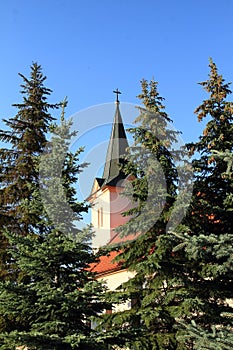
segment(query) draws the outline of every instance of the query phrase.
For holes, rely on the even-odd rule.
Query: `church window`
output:
[[[102,207],[98,209],[98,227],[103,227],[103,208]]]

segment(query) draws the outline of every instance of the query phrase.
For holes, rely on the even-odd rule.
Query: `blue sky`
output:
[[[0,42],[1,48],[0,63],[0,119],[14,116],[16,111],[10,104],[22,101],[19,93],[21,80],[17,72],[28,76],[30,71],[29,67],[33,61],[42,65],[44,73],[47,77],[46,86],[54,90],[49,102],[59,102],[67,95],[69,102],[66,115],[70,116],[91,106],[112,102],[115,98],[112,92],[116,87],[122,91],[121,102],[138,104],[137,96],[140,92],[140,80],[153,78],[158,81],[160,94],[165,98],[166,110],[174,122],[174,126],[183,132],[183,139],[187,141],[196,140],[204,127],[204,123],[198,123],[193,111],[206,96],[198,82],[206,80],[208,73],[208,60],[211,56],[227,81],[233,81],[233,23],[232,19],[233,7],[233,0],[121,0],[37,0],[1,0],[0,5]],[[112,114],[108,117],[111,124],[113,116]]]
[[[121,100],[125,102],[138,103],[136,97],[140,91],[140,80],[144,78],[149,79],[153,78],[159,82],[159,93],[164,97],[167,109],[177,128],[183,131],[185,139],[197,137],[203,126],[199,126],[192,112],[205,96],[197,82],[207,79],[208,70],[208,58],[211,56],[218,66],[220,71],[228,81],[233,80],[233,23],[232,18],[233,4],[231,0],[151,0],[87,0],[83,1],[77,0],[9,0],[0,2],[0,43],[1,47],[0,82],[1,117],[14,116],[15,110],[10,105],[21,100],[19,93],[21,80],[18,76],[18,71],[28,76],[30,64],[35,61],[42,65],[44,73],[48,76],[46,85],[54,91],[50,99],[55,103],[67,95],[69,102],[66,115],[71,115],[82,109],[98,104],[110,102],[115,98],[111,91],[117,87],[122,91]]]

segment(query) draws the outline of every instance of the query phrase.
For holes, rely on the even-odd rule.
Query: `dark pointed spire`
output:
[[[120,111],[119,105],[120,103],[118,97],[119,93],[118,89],[113,92],[117,94],[115,115],[113,124],[109,143],[106,158],[104,170],[103,175],[104,184],[110,184],[114,186],[120,180],[125,178],[125,176],[119,169],[119,164],[122,164],[122,155],[126,154],[126,150],[128,146],[128,143]]]

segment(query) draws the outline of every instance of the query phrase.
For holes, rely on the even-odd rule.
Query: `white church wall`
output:
[[[91,221],[92,219],[92,224],[94,228],[95,234],[92,241],[92,245],[93,249],[97,249],[101,246],[105,245],[110,239],[110,193],[108,189],[104,190],[106,191],[98,191],[100,192],[93,202],[93,207],[91,212],[92,216]]]
[[[103,277],[99,277],[98,279],[104,281],[104,282],[110,291],[113,291],[117,289],[122,283],[126,282],[133,277],[134,277],[135,273],[131,271],[125,270],[119,270],[119,271],[108,274]],[[124,303],[114,305],[113,312],[118,312],[130,309],[131,305],[131,301],[129,300]]]

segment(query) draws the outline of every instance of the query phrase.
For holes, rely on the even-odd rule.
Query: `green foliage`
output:
[[[149,82],[142,80],[142,92],[139,97],[145,107],[139,109],[140,114],[136,121],[136,127],[129,129],[134,138],[134,144],[130,148],[123,171],[127,174],[133,176],[130,186],[126,187],[125,194],[135,201],[133,207],[123,215],[132,215],[128,222],[116,229],[123,236],[140,233],[136,239],[125,243],[118,247],[121,251],[116,260],[122,261],[122,265],[135,273],[134,277],[124,283],[114,292],[107,295],[113,305],[125,302],[130,303],[131,307],[123,311],[116,311],[109,315],[105,315],[103,324],[107,329],[106,335],[119,345],[125,344],[130,349],[186,349],[183,341],[178,342],[176,336],[179,330],[178,318],[188,317],[195,305],[199,305],[190,291],[186,291],[185,286],[191,283],[189,276],[185,274],[187,267],[181,254],[173,254],[173,248],[179,240],[173,235],[168,232],[167,227],[177,197],[178,181],[179,177],[175,161],[179,162],[185,154],[182,150],[172,148],[177,141],[179,133],[171,128],[171,120],[166,113],[163,104],[163,98],[159,96],[157,89],[157,83],[153,81]]]
[[[47,97],[51,94],[51,90],[44,86],[44,82],[46,78],[42,73],[41,68],[36,62],[31,67],[31,75],[29,79],[21,74],[19,74],[23,81],[22,88],[23,102],[18,104],[14,104],[18,111],[15,117],[8,119],[10,120],[2,119],[6,126],[6,130],[0,130],[0,141],[6,144],[6,147],[0,149],[0,167],[1,171],[0,180],[0,235],[1,251],[0,255],[1,275],[2,280],[8,276],[7,265],[7,257],[6,250],[8,243],[3,233],[6,230],[12,231],[21,235],[25,235],[29,233],[45,233],[47,229],[43,222],[45,213],[44,212],[39,193],[39,157],[45,149],[47,141],[47,134],[54,119],[48,110],[59,108],[59,104],[48,104]]]
[[[226,100],[231,91],[229,90],[230,84],[225,82],[221,75],[218,74],[216,65],[210,60],[210,70],[209,79],[201,84],[210,95],[195,111],[200,121],[205,117],[209,118],[203,133],[198,142],[187,145],[192,153],[197,152],[198,158],[194,159],[193,163],[193,167],[196,173],[195,176],[194,202],[192,210],[193,215],[192,220],[193,226],[199,225],[200,232],[205,226],[205,233],[232,233],[230,207],[226,210],[224,203],[229,200],[232,193],[232,177],[228,175],[231,168],[232,140],[233,132],[233,103]]]
[[[162,98],[158,95],[156,83],[143,81],[141,98],[145,108],[140,109],[141,113],[136,122],[140,124],[130,130],[133,134],[135,142],[128,157],[124,172],[135,177],[124,193],[135,201],[133,208],[123,215],[131,215],[128,223],[117,229],[123,235],[142,233],[134,240],[123,244],[118,248],[121,252],[116,260],[122,261],[122,266],[134,271],[135,276],[121,285],[115,293],[110,293],[109,298],[115,304],[131,300],[131,308],[105,316],[107,328],[114,339],[114,333],[131,349],[211,349],[215,348],[223,350],[232,348],[232,307],[228,300],[233,299],[232,283],[233,279],[232,222],[232,148],[233,132],[232,121],[233,104],[227,100],[230,90],[229,86],[218,73],[216,65],[210,60],[210,72],[209,79],[201,84],[210,95],[195,111],[199,121],[208,118],[203,134],[198,141],[187,145],[193,158],[192,164],[195,176],[193,194],[186,218],[175,230],[166,230],[167,224],[174,210],[180,210],[182,200],[176,208],[179,191],[177,185],[180,172],[174,161],[174,154],[169,148],[177,135],[168,128],[170,120],[165,113]],[[185,153],[175,154],[175,159],[180,160]],[[165,181],[161,180],[163,174]]]
[[[195,156],[193,162],[195,173],[195,180],[193,198],[185,222],[188,227],[187,235],[175,234],[179,238],[181,243],[176,247],[176,251],[183,251],[189,261],[193,276],[193,288],[202,305],[200,313],[192,316],[193,324],[185,323],[186,330],[194,342],[194,349],[229,349],[233,347],[232,336],[232,318],[222,316],[232,314],[233,310],[229,301],[233,296],[232,282],[233,278],[233,260],[232,241],[233,237],[232,216],[232,192],[233,188],[232,165],[233,130],[233,103],[228,101],[227,97],[231,92],[229,86],[218,73],[216,65],[210,60],[210,70],[209,79],[201,84],[210,96],[195,111],[200,121],[204,118],[209,117],[206,126],[202,135],[197,142],[189,145],[190,150]]]
[[[190,325],[184,324],[186,331],[183,337],[190,338],[194,339],[195,341],[193,349],[196,350],[231,350],[233,345],[233,333],[231,327],[224,328],[219,324],[218,327],[212,326],[211,332],[205,330],[200,327],[197,327],[196,323],[193,320]]]
[[[44,78],[39,65],[33,63],[30,81],[22,75],[24,83],[22,93],[26,95],[22,104],[16,105],[19,110],[17,115],[6,123],[10,130],[0,132],[1,140],[9,142],[12,147],[1,149],[0,158],[3,171],[1,175],[1,225],[1,235],[6,242],[4,262],[8,273],[8,278],[2,278],[0,285],[0,314],[1,318],[0,341],[0,349],[13,349],[17,346],[25,345],[34,350],[87,349],[106,349],[101,339],[96,338],[96,332],[89,327],[93,317],[97,317],[107,306],[103,299],[103,288],[89,269],[89,264],[95,261],[89,245],[92,235],[91,227],[77,229],[76,225],[88,207],[85,203],[77,201],[75,185],[78,180],[78,176],[85,164],[79,164],[79,156],[83,149],[78,149],[74,154],[69,151],[69,142],[74,133],[70,132],[71,122],[65,120],[64,115],[66,100],[58,105],[49,105],[46,101],[46,96],[51,91],[43,86]],[[48,112],[48,108],[57,108],[60,104],[63,107],[60,126],[54,123],[54,119]],[[48,132],[53,132],[50,142],[46,141]]]
[[[74,185],[85,164],[79,164],[80,149],[74,154],[69,151],[69,140],[75,134],[70,132],[70,123],[63,118],[66,103],[51,105],[46,101],[52,90],[43,87],[45,79],[38,64],[32,64],[30,80],[20,74],[23,79],[22,91],[24,103],[15,105],[18,110],[16,117],[5,121],[8,131],[0,131],[0,140],[7,143],[8,147],[0,149],[0,241],[1,245],[0,252],[0,350],[10,350],[20,345],[27,345],[32,350],[52,349],[56,350],[120,348],[158,350],[228,350],[233,348],[233,310],[230,302],[233,298],[233,257],[232,242],[233,178],[232,173],[233,103],[229,102],[230,86],[219,73],[214,62],[210,60],[209,80],[200,83],[209,95],[195,111],[199,121],[207,120],[203,134],[198,141],[187,145],[193,158],[192,164],[195,174],[195,179],[192,200],[186,217],[178,227],[179,219],[185,212],[187,199],[186,179],[190,171],[185,151],[174,147],[180,134],[171,127],[171,120],[166,112],[155,81],[141,81],[142,93],[137,97],[142,101],[135,127],[130,129],[134,140],[122,168],[126,175],[130,175],[131,181],[123,193],[133,201],[133,207],[122,215],[129,216],[129,221],[116,230],[123,236],[135,233],[135,239],[113,247],[120,252],[115,260],[121,261],[122,267],[134,272],[134,277],[123,283],[114,291],[104,291],[88,268],[89,264],[95,260],[89,246],[92,235],[90,227],[80,230],[75,226],[88,206],[77,201]],[[63,106],[60,126],[55,124],[49,110]],[[116,308],[120,303],[127,306],[122,312]],[[54,132],[51,141],[47,142],[48,131]],[[89,328],[92,321],[99,325],[94,329]],[[104,314],[102,310],[111,308],[113,312]],[[186,167],[181,170],[184,159]]]
[[[43,204],[50,219],[56,229],[69,235],[77,240],[81,234],[74,223],[78,222],[82,217],[82,213],[88,211],[88,206],[82,202],[78,202],[76,198],[76,191],[75,186],[79,174],[87,164],[80,164],[79,161],[80,153],[83,152],[83,148],[77,149],[75,153],[69,151],[69,147],[71,138],[76,135],[75,131],[71,132],[72,120],[66,121],[64,118],[64,113],[67,102],[64,99],[60,126],[53,124],[51,128],[52,132],[51,141],[47,143],[45,152],[40,157],[39,169],[40,181],[40,193]]]
[[[83,349],[85,344],[94,343],[94,333],[90,328],[91,318],[101,312],[105,306],[102,296],[102,285],[95,280],[93,274],[88,271],[89,264],[95,260],[90,251],[89,245],[84,240],[78,243],[63,233],[52,230],[48,235],[35,237],[30,235],[22,237],[10,234],[7,235],[12,247],[11,256],[16,262],[15,268],[21,270],[17,281],[1,282],[0,287],[0,311],[4,316],[7,332],[0,334],[0,349],[10,348],[11,344],[20,345],[27,344],[28,348],[39,349]]]
[[[2,213],[5,217],[6,226],[9,223],[15,226],[20,233],[25,234],[29,232],[34,225],[38,224],[40,216],[40,207],[36,210],[35,205],[31,204],[28,210],[28,203],[34,200],[32,193],[38,190],[38,156],[44,151],[47,141],[47,133],[49,132],[51,123],[54,119],[49,112],[49,109],[59,108],[59,104],[52,105],[47,102],[47,96],[51,93],[50,89],[45,88],[43,84],[46,78],[42,74],[40,66],[34,63],[31,68],[31,75],[30,80],[20,74],[24,82],[22,85],[23,103],[13,105],[19,110],[15,117],[8,120],[3,120],[9,130],[0,130],[0,140],[7,143],[7,148],[2,148],[0,153],[1,159],[1,185]]]

